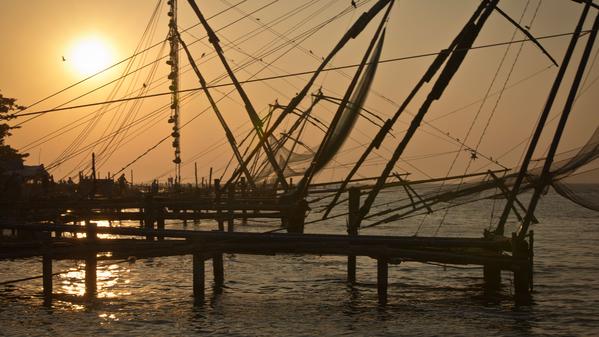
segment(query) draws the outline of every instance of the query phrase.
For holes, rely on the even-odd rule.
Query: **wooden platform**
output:
[[[92,265],[99,259],[119,259],[182,255],[194,255],[194,271],[195,287],[203,288],[194,292],[200,301],[204,296],[203,276],[198,276],[196,268],[207,259],[220,262],[214,262],[216,279],[224,278],[222,268],[222,253],[265,255],[294,254],[334,255],[351,257],[366,256],[377,260],[378,266],[379,301],[386,303],[387,263],[400,263],[404,261],[430,262],[459,265],[479,265],[485,267],[485,280],[494,285],[501,270],[512,271],[516,277],[527,283],[521,287],[529,289],[530,270],[532,262],[528,247],[517,247],[513,244],[521,241],[504,238],[489,239],[481,238],[417,237],[387,236],[357,236],[322,234],[256,233],[238,232],[173,230],[162,230],[120,227],[105,227],[70,225],[0,223],[0,228],[44,233],[43,237],[29,241],[9,240],[0,241],[0,258],[9,259],[43,256],[45,261],[59,259],[84,259]],[[86,233],[86,238],[64,238],[55,233]],[[355,266],[348,265],[348,280],[355,280]],[[97,234],[108,234],[113,238],[100,240]]]

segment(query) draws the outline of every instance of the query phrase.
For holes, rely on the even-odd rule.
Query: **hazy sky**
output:
[[[5,96],[14,97],[26,106],[82,80],[96,66],[116,63],[149,46],[158,45],[137,57],[33,107],[29,111],[50,109],[63,104],[67,106],[168,91],[168,66],[161,59],[154,68],[151,63],[168,52],[161,44],[167,33],[166,1],[162,2],[155,22],[149,23],[158,1],[144,0],[30,0],[0,0],[0,42],[3,47],[0,62],[0,89]],[[519,53],[520,44],[511,45],[499,70],[507,45],[473,50],[440,101],[434,103],[424,124],[398,165],[398,171],[409,171],[416,178],[466,173],[470,154],[462,149],[456,139],[509,167],[517,165],[529,135],[542,108],[557,69],[532,43],[525,43]],[[350,8],[350,0],[293,1],[289,0],[212,0],[197,2],[208,18],[241,1],[237,7],[209,20],[218,33],[228,60],[235,67],[254,61],[236,72],[240,80],[314,70],[354,20],[375,1],[358,1],[359,8],[340,16],[312,34],[311,29]],[[170,133],[168,95],[153,99],[110,105],[101,110],[96,107],[53,112],[24,123],[10,140],[12,145],[31,154],[28,163],[49,165],[64,153],[70,157],[52,171],[56,179],[75,174],[88,161],[91,151],[99,152],[100,173],[115,172],[155,145]],[[397,0],[389,19],[382,60],[439,52],[450,43],[479,2],[467,0]],[[220,175],[232,154],[204,95],[196,93],[183,101],[182,123],[190,122],[182,131],[183,180],[193,181],[193,163],[197,162],[203,176],[211,165]],[[538,37],[573,32],[583,5],[566,0],[501,0],[499,6]],[[389,118],[432,61],[431,56],[380,64],[366,107],[383,119]],[[598,125],[597,104],[599,65],[588,66],[586,78],[560,150],[565,151],[581,147]],[[283,105],[303,86],[308,77],[300,76],[245,85],[257,110],[264,115],[276,98]],[[342,177],[378,128],[362,118],[339,155],[318,178],[323,180]],[[163,179],[173,174],[171,141],[167,140],[132,165],[137,180]],[[251,127],[238,95],[224,96],[232,87],[220,87],[212,91],[221,109],[239,141]],[[192,45],[192,52],[207,80],[216,83],[229,83],[205,38]],[[395,127],[393,134],[360,172],[362,176],[377,175],[412,117],[406,112]],[[498,14],[493,14],[474,45],[483,45],[510,41],[515,29]],[[366,30],[333,60],[334,67],[358,63],[381,15]],[[328,72],[320,77],[311,91],[315,92],[321,85],[326,95],[342,97],[354,69],[346,69],[341,72]],[[560,63],[570,36],[540,40]],[[198,22],[186,1],[179,0],[179,26],[182,31]],[[182,68],[181,89],[198,87],[198,82],[181,52]],[[336,107],[325,102],[315,110],[315,117],[324,122],[329,121]],[[480,157],[468,167],[468,172],[501,167]],[[203,29],[195,27],[181,35],[189,45],[206,34]],[[304,143],[315,147],[323,133],[313,128],[307,131]],[[580,42],[565,83],[567,88],[585,42],[586,36]],[[82,97],[77,97],[148,64],[126,78]],[[409,112],[415,112],[430,87],[425,87],[409,107]],[[566,90],[562,90],[552,113],[555,117],[562,108]],[[597,12],[593,9],[584,27],[589,28]],[[497,93],[505,84],[507,88],[498,102]],[[491,95],[480,105],[492,82]],[[544,136],[542,150],[546,149],[548,136]],[[523,39],[524,34],[516,33],[515,40]],[[91,147],[99,139],[107,140]],[[598,53],[595,46],[592,62]],[[310,105],[307,98],[301,107]]]

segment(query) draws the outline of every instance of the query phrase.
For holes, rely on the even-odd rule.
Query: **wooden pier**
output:
[[[42,256],[44,297],[49,304],[52,298],[52,260],[85,260],[86,296],[93,296],[96,291],[96,268],[98,260],[193,255],[193,269],[190,273],[193,283],[194,297],[197,303],[203,302],[205,291],[205,261],[211,259],[214,273],[214,291],[220,292],[225,282],[223,260],[223,253],[265,255],[292,254],[334,255],[347,257],[347,280],[350,285],[356,282],[356,256],[365,256],[376,260],[378,301],[381,305],[387,303],[388,265],[406,261],[429,262],[456,265],[478,265],[484,267],[483,277],[488,290],[497,290],[501,284],[501,271],[513,272],[516,298],[521,299],[529,298],[532,287],[532,234],[527,242],[515,237],[489,236],[478,238],[419,237],[358,235],[355,218],[360,206],[360,190],[353,188],[349,190],[349,211],[347,234],[305,234],[303,229],[305,206],[300,202],[284,202],[274,195],[270,197],[253,195],[244,190],[243,197],[231,188],[224,199],[219,193],[210,195],[144,195],[138,198],[110,198],[19,201],[2,203],[3,215],[9,212],[8,206],[21,215],[20,219],[0,221],[0,229],[11,230],[19,234],[0,241],[0,259],[15,259]],[[288,233],[252,233],[235,231],[235,220],[250,221],[257,218],[279,219]],[[213,219],[218,225],[217,230],[165,229],[166,220],[186,220]],[[139,226],[98,226],[93,220],[139,220]]]

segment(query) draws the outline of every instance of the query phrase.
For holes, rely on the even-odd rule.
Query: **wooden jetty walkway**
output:
[[[186,196],[146,195],[136,198],[108,198],[77,200],[72,199],[5,202],[0,204],[4,215],[11,206],[14,213],[23,216],[18,220],[0,222],[0,229],[16,231],[16,237],[0,239],[0,259],[15,259],[42,256],[44,297],[49,304],[52,299],[52,260],[86,260],[86,295],[93,296],[96,291],[96,268],[98,260],[193,255],[193,289],[196,302],[202,303],[205,291],[205,261],[211,259],[214,273],[215,290],[219,292],[224,283],[223,257],[224,253],[266,255],[287,254],[306,254],[347,256],[347,280],[352,285],[356,280],[356,256],[371,257],[377,261],[377,285],[379,302],[384,305],[387,301],[388,264],[406,261],[429,262],[457,265],[483,265],[485,285],[490,290],[499,289],[502,270],[513,272],[516,299],[528,298],[532,287],[532,233],[527,242],[514,237],[491,236],[476,238],[420,237],[358,235],[358,228],[352,227],[359,210],[359,190],[352,188],[349,194],[349,214],[347,235],[319,234],[303,234],[305,206],[302,202],[290,202],[274,195],[268,196],[239,195],[238,191],[231,190],[223,200],[218,192],[211,195]],[[286,227],[288,233],[261,233],[235,232],[235,220],[249,221],[256,218],[280,219],[282,227]],[[183,220],[214,219],[218,224],[218,230],[184,230],[165,229],[165,220]],[[139,220],[140,227],[109,226],[100,228],[93,220],[126,220]],[[85,233],[85,238],[77,237],[76,233]]]

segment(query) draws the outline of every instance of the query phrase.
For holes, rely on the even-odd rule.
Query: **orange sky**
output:
[[[0,63],[0,89],[5,96],[18,98],[20,104],[29,105],[82,79],[71,58],[72,50],[80,40],[95,36],[107,45],[114,63],[134,54],[158,1],[5,0],[0,2],[0,42],[4,49]],[[313,70],[358,15],[370,7],[373,1],[357,1],[361,6],[305,39],[301,35],[310,28],[340,13],[351,5],[349,0],[333,1],[251,0],[209,21],[215,29],[237,22],[218,32],[227,57],[234,67],[253,57],[256,62],[237,72],[239,79],[262,77]],[[108,106],[106,111],[88,108],[49,113],[24,124],[8,142],[30,153],[29,164],[51,163],[79,137],[79,149],[118,129],[118,125],[141,119],[156,111],[154,119],[136,124],[125,132],[121,130],[103,154],[100,173],[116,172],[169,134],[168,111],[158,109],[169,102],[168,95],[134,104]],[[507,46],[500,46],[472,51],[441,100],[433,105],[423,126],[399,163],[398,170],[411,172],[414,178],[446,175],[459,147],[454,140],[458,138],[463,141],[493,77]],[[533,44],[525,43],[501,100],[495,110],[496,96],[491,96],[485,103],[466,143],[473,148],[480,142],[479,151],[509,167],[516,166],[524,148],[520,143],[529,135],[542,108],[557,69]],[[479,1],[454,0],[396,0],[388,25],[382,60],[436,52],[448,45],[475,8]],[[199,114],[182,132],[183,181],[193,181],[193,163],[197,162],[203,177],[211,165],[219,175],[232,155],[224,140],[224,134],[210,110],[204,95],[195,93],[182,107],[182,122],[186,123]],[[433,59],[426,57],[380,64],[366,107],[384,119],[390,117],[404,98]],[[499,6],[524,25],[537,37],[572,32],[583,6],[567,0],[544,0],[535,15],[539,0],[502,0]],[[591,68],[567,129],[561,151],[569,150],[582,145],[598,125],[596,105],[599,86],[595,81],[599,75],[599,64]],[[103,101],[109,97],[121,98],[144,89],[143,84],[147,82],[147,94],[167,92],[168,65],[158,61],[153,78],[149,66],[129,76],[118,87],[113,84],[67,104],[72,105]],[[127,71],[126,62],[29,109],[35,111],[49,109],[65,103],[130,71],[158,59],[160,46],[134,59]],[[258,111],[263,115],[276,98],[283,105],[304,85],[307,76],[244,85]],[[336,160],[317,178],[340,179],[360,153],[360,146],[369,142],[377,128],[362,118]],[[172,150],[169,139],[131,166],[137,181],[172,176]],[[238,96],[234,94],[224,99],[219,105],[239,141],[249,129],[249,121]],[[362,176],[377,175],[411,119],[409,114],[404,114],[394,129],[395,138],[390,138],[361,172]],[[475,45],[510,41],[514,28],[498,14],[493,14]],[[223,71],[206,40],[193,44],[192,51],[208,81],[218,80]],[[379,18],[332,61],[335,66],[358,63]],[[312,92],[322,86],[325,94],[341,97],[349,80],[339,72],[329,72],[319,78]],[[153,45],[165,39],[167,32],[166,0],[162,2],[157,22],[141,45]],[[52,170],[56,179],[77,173],[77,166],[89,160],[90,148]],[[495,92],[502,87],[514,62],[519,45],[513,45],[491,91]],[[568,37],[541,40],[547,50],[560,62],[563,56]],[[186,1],[179,0],[179,30],[195,25],[197,20]],[[239,0],[197,1],[208,18]],[[461,150],[451,174],[463,174],[470,154]],[[198,87],[196,76],[188,70],[181,77],[181,89]],[[324,104],[315,112],[322,121],[330,121],[335,106]],[[188,44],[205,35],[203,28],[195,27],[182,35]],[[315,147],[322,135],[318,130],[310,130],[304,142]],[[499,168],[479,159],[469,170]],[[428,90],[426,86],[408,110],[414,113]],[[286,39],[295,41],[296,47],[285,46],[267,55],[263,52],[281,45]],[[562,90],[551,116],[556,115],[563,105],[566,90]],[[57,136],[42,144],[32,143],[55,131]],[[231,87],[214,89],[213,94],[219,100]],[[84,123],[63,134],[70,125],[81,118]],[[574,60],[578,59],[586,38],[582,38]],[[549,137],[545,136],[538,157],[542,156]],[[585,28],[590,28],[596,11],[592,11]],[[565,84],[569,83],[575,68],[572,63]],[[181,53],[183,71],[188,69],[185,55]],[[243,35],[254,31],[256,35],[244,41]],[[95,123],[89,122],[90,116],[98,116]],[[101,143],[92,150],[103,151]],[[342,71],[351,75],[353,68]],[[487,121],[490,127],[483,134]]]

